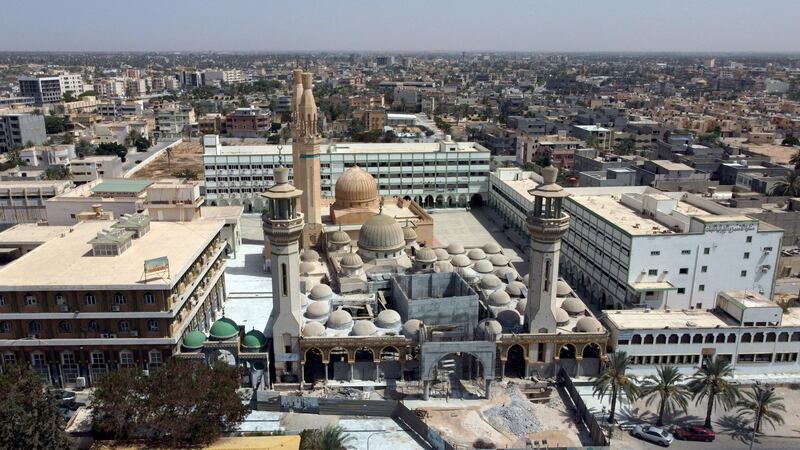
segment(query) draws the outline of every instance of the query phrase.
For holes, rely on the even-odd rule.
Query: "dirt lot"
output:
[[[547,403],[534,404],[520,398],[517,389],[504,382],[493,387],[492,399],[475,406],[455,409],[451,407],[424,407],[428,414],[426,422],[438,430],[451,442],[463,445],[470,445],[479,438],[490,441],[499,448],[508,447],[525,447],[526,440],[537,441],[546,440],[549,446],[573,447],[582,445],[578,430],[560,398],[557,390],[553,390]],[[497,420],[497,416],[510,418],[506,421]],[[534,432],[525,432],[533,429],[539,430]]]
[[[132,178],[145,179],[154,179],[168,177],[172,177],[174,173],[186,169],[193,170],[197,175],[197,179],[203,180],[203,162],[202,158],[203,152],[202,144],[198,141],[191,142],[183,142],[169,150],[170,154],[168,159],[166,151],[158,158],[148,164],[137,171]]]

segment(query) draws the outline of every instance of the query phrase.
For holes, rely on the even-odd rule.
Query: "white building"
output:
[[[712,307],[719,292],[726,290],[749,289],[771,297],[784,230],[748,217],[696,195],[680,192],[662,192],[647,186],[598,188],[571,188],[564,207],[572,219],[569,231],[563,240],[561,273],[574,286],[585,293],[584,297],[607,307],[624,308],[643,306],[655,308],[700,309]],[[529,190],[537,185],[536,177],[520,175],[517,179],[508,174],[501,176],[491,176],[489,204],[497,211],[513,237],[525,236],[525,215],[533,206]]]
[[[69,190],[72,184],[69,180],[38,180],[34,181],[0,181],[0,223],[6,224],[11,223],[27,223],[38,222],[46,220],[46,201]]]
[[[71,160],[75,158],[75,146],[71,144],[67,145],[35,146],[20,150],[20,158],[24,161],[26,166],[41,167],[45,167],[56,165],[69,166]]]
[[[58,76],[59,78],[62,95],[68,91],[72,93],[74,97],[76,97],[86,91],[85,86],[81,74],[74,74],[64,73]]]
[[[376,178],[381,195],[408,197],[427,207],[465,206],[471,203],[482,202],[487,194],[490,152],[479,144],[470,142],[454,142],[449,140],[436,143],[339,143],[322,144],[320,154],[322,196],[333,197],[336,181],[347,168],[359,164]],[[203,139],[206,194],[208,203],[218,205],[240,204],[259,210],[264,202],[258,195],[273,184],[273,168],[279,165],[281,154],[284,165],[292,167],[292,145],[221,146],[217,135],[205,135]]]
[[[99,156],[86,156],[86,157],[72,160],[70,166],[73,181],[77,184],[87,183],[94,180],[106,178],[118,178],[122,176],[122,164],[120,158],[115,155],[101,155]]]
[[[616,351],[624,351],[633,359],[629,371],[635,375],[654,375],[657,366],[663,364],[673,364],[686,374],[692,374],[698,369],[704,358],[720,357],[729,360],[738,374],[785,373],[799,373],[798,352],[800,348],[800,308],[790,308],[788,312],[783,312],[780,306],[752,291],[726,291],[719,294],[716,308],[709,310],[650,310],[646,309],[605,311],[604,322],[610,333],[609,346]]]

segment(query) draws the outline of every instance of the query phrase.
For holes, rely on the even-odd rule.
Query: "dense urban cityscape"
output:
[[[787,449],[799,447],[800,360],[800,56],[779,52],[310,51],[30,51],[24,46],[0,53],[0,390],[6,401],[0,448],[62,448],[445,449],[498,448],[542,449],[739,448]]]

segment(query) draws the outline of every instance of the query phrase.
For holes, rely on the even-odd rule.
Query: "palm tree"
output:
[[[677,407],[685,409],[691,396],[690,392],[687,386],[683,384],[684,378],[675,365],[665,365],[657,367],[657,374],[649,376],[645,378],[645,383],[642,387],[642,395],[648,398],[646,405],[649,406],[657,397],[659,400],[658,417],[657,426],[663,426],[663,417],[665,412],[669,409],[671,410]]]
[[[794,170],[775,183],[769,191],[770,195],[795,197],[800,196],[800,171]]]
[[[707,398],[707,410],[704,425],[705,428],[711,428],[711,417],[715,404],[727,408],[734,406],[739,397],[738,385],[734,384],[729,380],[733,375],[734,370],[731,366],[728,360],[716,357],[709,361],[695,373],[692,379],[687,385],[692,394],[696,404],[700,404],[700,402]]]
[[[789,162],[795,169],[796,170],[800,169],[800,150],[798,150],[795,154],[791,156]],[[786,139],[784,139],[784,142],[786,142]]]
[[[329,425],[321,429],[314,429],[304,430],[301,434],[301,450],[347,450],[346,444],[351,440],[351,436],[345,436],[344,429],[340,426],[335,426]]]
[[[785,407],[782,402],[782,398],[776,394],[773,389],[756,384],[752,386],[752,390],[744,393],[744,398],[736,402],[738,409],[738,417],[754,415],[754,433],[758,433],[761,430],[762,420],[765,421],[774,428],[778,424],[784,424],[784,419],[781,413],[785,412]]]
[[[625,374],[630,364],[630,358],[625,351],[619,351],[610,354],[602,372],[595,376],[593,382],[593,395],[598,396],[601,400],[610,393],[611,397],[611,402],[608,422],[613,424],[618,394],[622,391],[630,402],[637,397],[639,389],[634,380]]]

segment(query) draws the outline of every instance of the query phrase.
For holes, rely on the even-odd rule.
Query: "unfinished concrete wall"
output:
[[[400,275],[392,277],[391,305],[400,314],[403,321],[414,319],[421,320],[427,327],[438,325],[455,327],[464,339],[472,339],[474,330],[478,321],[478,296],[458,274],[452,273],[429,273],[413,275]]]

